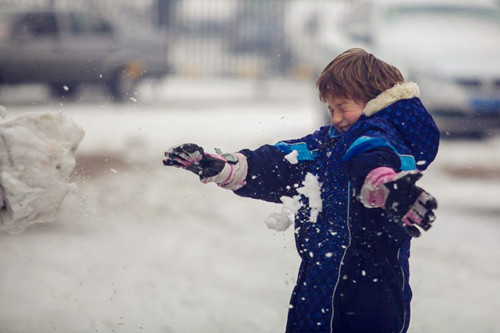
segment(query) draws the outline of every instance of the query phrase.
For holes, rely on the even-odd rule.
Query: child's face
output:
[[[332,121],[332,125],[340,132],[344,132],[348,130],[360,117],[366,104],[362,102],[353,100],[349,98],[337,97],[333,97],[330,94],[326,100],[327,104],[331,117]]]

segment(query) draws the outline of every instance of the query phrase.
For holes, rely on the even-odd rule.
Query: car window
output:
[[[22,16],[14,25],[13,30],[13,36],[23,38],[55,37],[58,33],[57,21],[55,15],[50,13],[31,13]]]
[[[93,16],[80,13],[70,13],[70,25],[71,33],[77,35],[103,35],[112,34],[113,30],[112,26],[106,21],[100,18]]]

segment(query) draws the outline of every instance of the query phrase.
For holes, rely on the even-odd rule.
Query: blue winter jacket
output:
[[[333,127],[327,126],[301,139],[283,141],[275,145],[265,145],[255,150],[240,151],[248,158],[249,170],[246,186],[234,192],[241,196],[279,203],[282,196],[294,197],[308,172],[316,175],[321,185],[322,210],[315,223],[310,221],[310,210],[307,197],[302,196],[302,207],[296,215],[295,224],[296,246],[301,259],[297,282],[292,294],[286,332],[406,332],[409,323],[411,292],[409,284],[409,263],[410,237],[398,224],[387,219],[383,209],[366,209],[356,197],[367,173],[376,167],[387,166],[399,171],[417,168],[424,171],[437,155],[439,132],[434,122],[418,98],[418,87],[413,83],[406,83],[387,90],[367,104],[360,119],[345,133],[337,133]],[[298,163],[293,164],[284,157],[295,149],[298,153]]]

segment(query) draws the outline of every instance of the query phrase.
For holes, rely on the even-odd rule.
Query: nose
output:
[[[331,115],[332,125],[334,125],[336,128],[342,121],[342,116],[337,112],[333,112]]]

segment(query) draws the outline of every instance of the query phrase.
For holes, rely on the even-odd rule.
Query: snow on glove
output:
[[[421,172],[417,171],[407,171],[396,173],[393,169],[385,167],[380,167],[371,171],[367,176],[361,189],[360,199],[364,206],[370,208],[383,208],[391,219],[399,223],[411,235],[415,237],[420,236],[420,230],[415,226],[418,226],[426,231],[430,229],[435,218],[434,211],[437,207],[437,202],[434,197],[415,184],[422,176]]]
[[[167,166],[172,166],[188,170],[198,175],[201,182],[205,183],[214,182],[225,189],[236,190],[242,187],[246,184],[246,179],[248,168],[246,157],[240,153],[235,153],[218,155],[205,153],[203,148],[195,144],[189,143],[172,148],[165,152],[165,158],[162,163]]]

